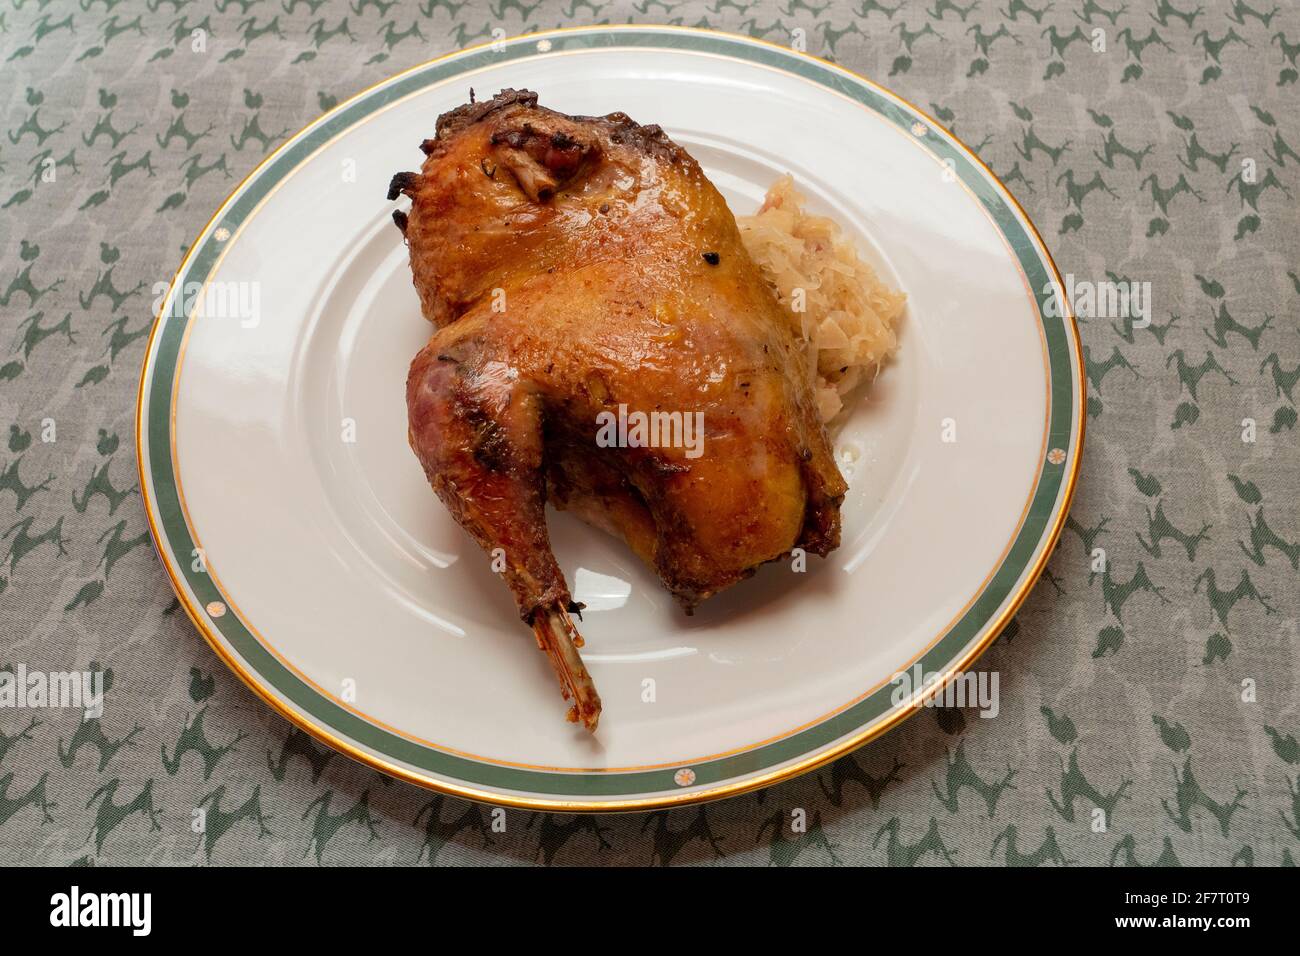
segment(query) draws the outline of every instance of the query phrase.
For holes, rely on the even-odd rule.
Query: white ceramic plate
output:
[[[373,766],[441,790],[511,805],[559,809],[625,809],[671,805],[741,792],[816,767],[894,725],[911,707],[893,703],[891,677],[916,665],[947,678],[990,644],[1032,586],[1062,526],[1081,452],[1084,395],[1075,326],[1047,305],[1055,269],[1033,226],[995,177],[959,142],[894,95],[833,65],[759,41],[688,29],[599,27],[539,34],[458,53],[399,75],[346,102],[288,141],[238,187],[194,243],[169,292],[147,353],[139,405],[139,459],[151,527],[182,602],[222,659],[281,712],[318,737]],[[754,211],[768,185],[789,170],[819,210],[834,214],[885,278],[909,294],[899,356],[855,408],[836,442],[848,483],[842,548],[800,575],[776,563],[686,618],[624,545],[558,514],[551,517],[554,547],[584,613],[587,661],[605,702],[597,736],[566,722],[554,679],[498,575],[432,494],[407,443],[404,385],[408,362],[428,337],[385,191],[393,173],[417,167],[437,115],[465,101],[471,85],[484,97],[508,86],[538,91],[542,104],[574,115],[618,112],[661,125],[697,158],[739,215]]]

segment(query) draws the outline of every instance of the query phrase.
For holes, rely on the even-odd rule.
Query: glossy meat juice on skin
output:
[[[506,90],[491,100],[462,106],[440,117],[421,171],[394,176],[389,199],[403,193],[413,201],[409,213],[393,213],[409,245],[411,271],[424,314],[437,329],[411,365],[407,385],[410,443],[435,491],[461,526],[490,554],[504,559],[504,578],[573,705],[568,716],[595,730],[601,701],[575,647],[582,645],[569,614],[578,610],[551,549],[544,517],[547,502],[621,538],[651,567],[686,610],[797,547],[824,556],[839,544],[839,506],[846,489],[815,406],[810,371],[793,329],[743,247],[733,215],[695,161],[655,126],[640,126],[623,114],[574,118],[538,107],[533,92]],[[609,447],[597,440],[601,413],[616,414],[703,413],[702,446]]]

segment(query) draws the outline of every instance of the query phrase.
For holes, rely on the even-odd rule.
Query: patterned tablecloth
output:
[[[1300,853],[1297,614],[1300,609],[1300,389],[1300,122],[1297,118],[1300,6],[1285,0],[948,0],[836,3],[819,0],[494,0],[489,4],[436,0],[0,0],[0,309],[0,558],[0,667],[54,671],[97,666],[108,676],[107,706],[98,720],[67,709],[0,709],[0,863],[497,863],[1286,864]],[[1001,673],[999,717],[934,709],[824,770],[755,795],[670,813],[599,818],[506,812],[501,833],[488,809],[398,783],[319,747],[271,712],[216,660],[179,608],[151,546],[138,491],[132,432],[136,386],[155,293],[220,200],[271,148],[337,101],[405,67],[469,44],[558,25],[652,22],[705,26],[793,43],[877,79],[939,118],[999,173],[1038,223],[1062,270],[1081,282],[1151,282],[1151,324],[1095,316],[1082,323],[1090,396],[1086,461],[1071,520],[1044,579],[982,664]],[[198,807],[207,811],[205,833],[191,827]]]

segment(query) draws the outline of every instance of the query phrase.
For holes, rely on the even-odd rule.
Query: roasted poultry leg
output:
[[[846,489],[817,413],[808,366],[793,329],[745,251],[729,208],[692,158],[655,126],[640,126],[623,114],[574,118],[539,107],[532,92],[507,90],[488,101],[467,104],[439,117],[421,172],[395,175],[388,198],[406,195],[413,205],[393,217],[407,240],[414,283],[425,315],[437,329],[411,365],[407,386],[410,443],[434,489],[461,526],[504,565],[504,578],[573,703],[569,717],[595,729],[601,702],[575,647],[582,645],[569,614],[579,612],[550,547],[544,513],[547,501],[621,537],[651,567],[686,610],[797,547],[823,556],[839,545],[839,506]],[[652,423],[638,434],[610,421],[637,422]]]

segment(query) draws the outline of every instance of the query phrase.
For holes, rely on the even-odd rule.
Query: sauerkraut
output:
[[[743,242],[803,342],[823,421],[830,423],[844,407],[845,397],[863,382],[873,380],[884,362],[893,354],[897,345],[896,327],[905,305],[906,296],[882,283],[871,266],[860,259],[852,241],[842,236],[839,227],[832,219],[808,214],[804,209],[805,197],[796,189],[791,175],[780,178],[767,192],[764,204],[755,215],[737,218]]]

